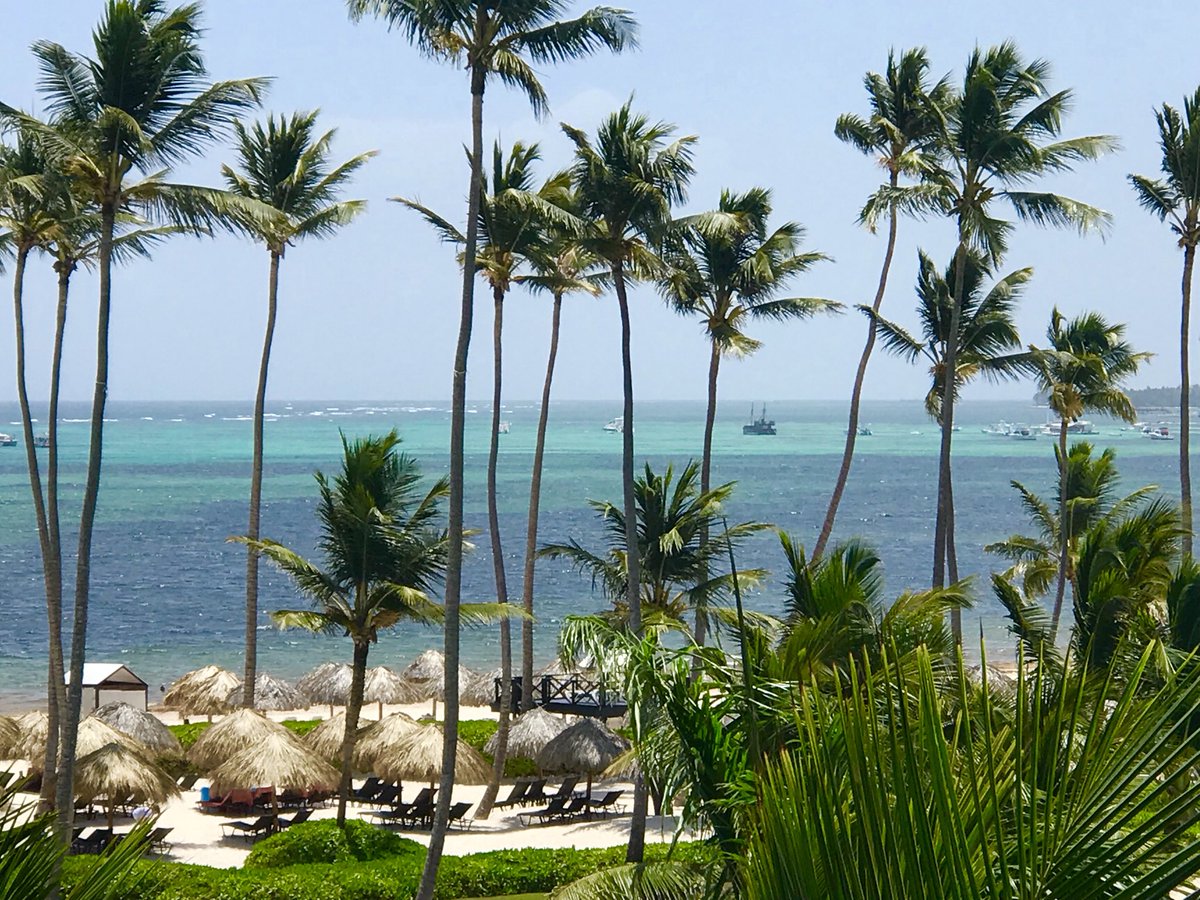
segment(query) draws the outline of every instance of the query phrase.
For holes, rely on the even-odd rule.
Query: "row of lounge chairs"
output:
[[[570,799],[580,779],[574,775],[564,779],[555,792],[547,794],[545,790],[547,778],[519,779],[513,786],[508,796],[495,804],[495,808],[502,809],[517,806],[525,807],[542,803],[546,804],[557,799]]]
[[[245,841],[250,842],[307,821],[312,814],[311,810],[306,809],[298,811],[294,816],[289,818],[272,815],[263,815],[250,822],[244,821],[221,823],[222,833],[225,838],[236,836],[242,837]]]
[[[523,824],[530,825],[536,818],[541,825],[578,819],[588,820],[597,815],[607,818],[611,814],[624,811],[618,802],[625,791],[613,790],[595,799],[585,795],[577,795],[569,797],[553,797],[543,809],[517,813],[518,821],[524,820]]]
[[[277,806],[286,809],[307,809],[323,804],[332,796],[332,792],[307,792],[285,791],[275,798],[273,788],[266,787],[257,789],[232,790],[223,796],[197,802],[197,807],[203,812],[212,812],[237,815],[249,813],[257,809],[262,810],[273,809]]]
[[[70,852],[78,854],[97,854],[128,837],[129,832],[113,832],[106,828],[76,828],[73,833]],[[168,839],[173,829],[169,827],[155,827],[149,833],[146,840],[146,846],[150,851],[164,854],[169,853],[173,846]]]

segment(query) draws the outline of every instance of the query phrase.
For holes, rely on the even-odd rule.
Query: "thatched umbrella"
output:
[[[422,652],[417,658],[404,669],[403,676],[414,681],[427,681],[441,677],[444,672],[444,656],[442,652],[431,649]]]
[[[352,668],[348,663],[327,662],[321,663],[297,680],[295,687],[312,702],[325,705],[342,705],[348,697],[352,675]]]
[[[423,652],[403,673],[413,684],[417,691],[419,699],[433,701],[432,713],[435,718],[437,713],[437,702],[445,699],[445,673],[442,663],[443,655],[437,651],[430,650]],[[459,693],[461,698],[463,690],[480,678],[479,674],[461,665],[458,670]]]
[[[0,715],[0,759],[6,759],[15,756],[14,749],[20,738],[21,731],[15,719],[11,717]]]
[[[539,767],[548,771],[587,774],[587,794],[590,798],[592,780],[594,776],[601,773],[629,746],[629,742],[597,719],[585,717],[565,729],[547,743],[536,758]]]
[[[212,715],[230,711],[232,707],[227,698],[234,689],[240,686],[241,681],[234,673],[213,664],[188,673],[173,683],[164,696],[163,701],[165,706],[177,710],[183,715],[206,715],[211,720]]]
[[[502,669],[498,668],[489,672],[478,675],[466,684],[460,684],[459,698],[461,705],[490,707],[495,697],[495,680],[502,677]]]
[[[555,737],[568,728],[568,723],[563,719],[546,712],[542,708],[538,707],[524,713],[515,719],[509,731],[508,744],[508,755],[516,757],[521,757],[536,760],[544,747]],[[497,748],[497,735],[493,734],[484,747],[486,751],[494,755]]]
[[[90,802],[102,797],[107,811],[108,827],[112,831],[115,806],[130,799],[136,802],[160,804],[179,794],[179,789],[170,775],[140,753],[118,742],[111,742],[81,757],[75,768],[75,788],[78,798]]]
[[[426,782],[431,786],[441,777],[442,763],[443,733],[437,725],[420,726],[388,751],[375,757],[372,769],[375,775],[389,781],[408,780]],[[490,779],[493,769],[474,748],[460,741],[457,745],[454,779],[456,784],[486,784]]]
[[[18,736],[11,749],[14,757],[28,761],[36,768],[40,769],[44,757],[48,733],[48,715],[40,711],[34,711],[19,716],[15,721],[18,731]]]
[[[116,701],[100,707],[93,711],[88,718],[101,721],[157,755],[182,755],[183,751],[178,740],[170,729],[152,714],[120,701]]]
[[[382,718],[382,703],[418,703],[422,698],[420,689],[402,676],[386,666],[378,666],[366,670],[364,689],[364,702],[380,703],[380,718]]]
[[[370,725],[362,731],[356,743],[353,757],[355,768],[364,772],[375,772],[375,763],[377,758],[390,755],[399,744],[421,727],[411,717],[398,712],[389,715]]]
[[[77,757],[80,758],[110,743],[118,743],[127,748],[139,752],[145,752],[146,748],[125,734],[117,731],[98,718],[87,717],[78,726],[76,749]],[[45,714],[38,712],[21,717],[26,724],[16,749],[21,757],[29,761],[32,769],[40,771],[43,767],[48,735],[48,720]]]
[[[213,790],[220,793],[242,788],[272,786],[274,812],[278,814],[278,795],[280,791],[308,791],[333,789],[340,783],[339,771],[285,731],[282,735],[273,731],[212,767],[209,777]]]
[[[205,770],[214,768],[242,750],[253,747],[270,735],[277,734],[298,743],[297,739],[283,726],[268,719],[258,712],[247,709],[239,709],[207,729],[190,749],[188,757],[198,769]]]
[[[323,759],[332,760],[339,760],[344,735],[346,718],[345,712],[340,712],[332,717],[324,720],[301,739],[311,751]],[[359,726],[358,734],[360,739],[367,728]]]
[[[307,695],[285,681],[264,673],[256,676],[254,694],[254,708],[262,710],[294,710],[306,708],[309,704]],[[243,685],[240,684],[227,694],[226,701],[230,706],[239,707],[243,705]]]

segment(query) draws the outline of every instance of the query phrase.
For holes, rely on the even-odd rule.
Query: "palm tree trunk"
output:
[[[354,639],[352,679],[349,701],[346,708],[346,719],[341,751],[341,777],[340,781],[337,817],[337,825],[343,828],[346,818],[346,813],[352,782],[352,764],[354,747],[356,742],[359,719],[363,703],[365,678],[370,642],[364,640]]]
[[[706,415],[702,449],[701,472],[701,493],[705,494],[710,490],[711,480],[712,440],[717,402],[717,390],[721,353],[717,342],[711,341]],[[694,638],[697,646],[702,647],[706,644],[707,628],[707,607],[701,600],[695,609]],[[700,656],[693,658],[693,677],[698,677],[702,666]],[[706,544],[710,538],[708,528],[706,524],[702,529],[701,543]]]
[[[848,424],[842,460],[822,526],[811,557],[814,564],[821,558],[831,536],[837,514],[848,480],[852,464],[859,424],[861,397],[868,365],[877,338],[875,320],[870,319],[868,334],[858,365],[851,395]],[[890,215],[888,239],[872,309],[873,313],[878,314],[885,294],[897,238],[898,217],[894,208]],[[892,189],[898,186],[898,175],[894,170],[889,178]]]
[[[444,610],[444,671],[445,703],[443,733],[443,764],[429,847],[416,896],[417,900],[433,900],[437,874],[449,821],[449,810],[454,783],[459,707],[458,689],[460,604],[463,551],[464,439],[467,367],[473,316],[473,300],[482,173],[483,141],[482,137],[485,70],[475,67],[471,69],[472,135],[467,221],[463,255],[463,281],[460,318],[453,373],[449,473],[448,533],[449,547],[445,583]],[[487,4],[479,4],[476,11],[475,34],[482,33],[487,23]]]
[[[498,603],[508,603],[507,582],[499,523],[497,496],[497,477],[502,391],[502,340],[504,289],[493,287],[494,311],[493,348],[494,373],[492,423],[487,476],[487,503],[494,576]],[[476,817],[485,820],[490,816],[504,773],[510,722],[512,671],[511,632],[509,619],[505,616],[500,622],[501,680],[500,707],[492,776],[477,809]]]
[[[58,491],[58,433],[57,429],[62,360],[70,281],[76,265],[74,261],[60,257],[54,267],[58,277],[58,293],[47,421],[47,443],[46,499],[50,558],[49,579],[46,585],[49,653],[48,736],[44,762],[41,802],[44,812],[53,809],[57,786],[58,754],[62,711],[66,706],[62,636],[62,554]]]
[[[253,438],[251,481],[247,537],[251,542],[259,539],[263,472],[265,399],[274,331],[276,322],[279,268],[282,254],[272,247],[270,254],[268,297],[268,312],[261,358],[252,426]],[[252,545],[247,545],[245,622],[245,644],[242,706],[253,709],[256,674],[258,610],[259,553]]]
[[[558,346],[563,295],[555,291],[553,304],[551,336],[545,377],[543,387],[531,477],[523,578],[523,607],[527,617],[522,623],[522,687],[521,710],[533,708],[533,684],[534,586],[542,472],[552,384]]]
[[[955,400],[955,378],[958,350],[958,340],[965,287],[965,270],[967,245],[960,225],[960,239],[956,254],[954,299],[944,355],[943,392],[941,411],[941,437],[939,455],[937,510],[935,521],[933,587],[945,587],[947,549],[952,540],[949,535],[953,527],[951,510],[952,498],[951,471],[951,457]],[[951,615],[951,625],[955,640],[960,643],[962,639],[961,610],[954,609]]]
[[[116,208],[112,201],[101,205],[101,230],[99,248],[99,296],[97,330],[96,379],[91,414],[88,463],[79,529],[75,584],[75,596],[67,705],[63,727],[57,803],[60,838],[64,843],[70,836],[74,809],[73,784],[76,744],[82,698],[82,675],[86,649],[88,609],[90,585],[90,553],[101,475],[104,414],[107,396],[109,323],[110,319],[112,250]]]
[[[1193,547],[1192,528],[1193,524],[1192,499],[1190,476],[1190,373],[1189,369],[1190,333],[1190,304],[1192,276],[1196,246],[1193,242],[1185,246],[1181,292],[1180,365],[1181,370],[1180,427],[1179,445],[1180,455],[1181,515],[1183,530],[1182,547],[1184,556],[1191,556]]]
[[[1068,486],[1068,464],[1067,447],[1068,423],[1065,416],[1061,418],[1058,438],[1059,460],[1059,524],[1060,538],[1058,571],[1056,581],[1056,591],[1051,623],[1050,636],[1051,646],[1055,642],[1060,622],[1068,573],[1068,562],[1071,530],[1069,521]]]

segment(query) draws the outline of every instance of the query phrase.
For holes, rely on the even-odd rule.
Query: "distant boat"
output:
[[[765,403],[764,403],[759,417],[755,419],[754,412],[754,407],[752,403],[751,422],[743,426],[743,435],[776,435],[777,433],[775,421],[766,419]]]
[[[985,434],[995,436],[1006,437],[1011,435],[1013,427],[1011,423],[1002,421],[993,425],[984,427],[980,430]]]
[[[872,436],[873,434],[870,424],[859,427],[857,432],[859,436]]]
[[[33,443],[36,448],[47,449],[50,445],[50,440],[49,435],[39,435],[34,437]]]
[[[1038,434],[1027,425],[1017,424],[1012,427],[1008,436],[1013,439],[1031,441],[1037,439]]]
[[[617,416],[604,426],[604,431],[611,433],[623,433],[624,429],[624,420],[623,416]]]
[[[1067,424],[1067,433],[1070,435],[1092,435],[1097,434],[1096,428],[1091,421],[1081,419]],[[1047,421],[1042,427],[1043,434],[1050,436],[1056,436],[1060,433],[1061,423],[1058,421]]]
[[[17,440],[10,435],[4,433],[0,433],[0,447],[9,447],[16,446]]]
[[[1159,441],[1170,441],[1176,438],[1170,433],[1168,425],[1164,423],[1147,429],[1143,432],[1152,440]]]
[[[510,422],[506,421],[501,421],[498,426],[498,434],[506,434],[510,433]]]

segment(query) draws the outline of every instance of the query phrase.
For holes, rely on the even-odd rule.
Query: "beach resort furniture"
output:
[[[311,817],[312,811],[308,809],[304,809],[299,811],[290,818],[278,817],[278,828],[282,831],[294,825],[303,823]]]
[[[180,792],[192,790],[197,782],[199,776],[196,774],[188,774],[180,777],[177,782]]]
[[[500,809],[522,804],[531,786],[529,782],[525,781],[519,781],[512,786],[509,794],[506,798],[495,803],[493,807]]]
[[[351,790],[349,797],[349,801],[360,804],[365,804],[374,800],[385,786],[382,780],[376,777],[372,776],[365,781],[362,787]]]
[[[452,805],[449,811],[448,828],[452,828],[456,825],[464,830],[470,830],[473,824],[473,820],[469,820],[465,818],[466,814],[470,809],[472,804],[467,802],[460,802]]]
[[[618,806],[617,802],[624,793],[621,789],[606,792],[600,799],[588,801],[588,807],[591,812],[595,812],[605,817],[609,816],[615,812],[623,812],[623,807]]]
[[[173,844],[167,840],[173,829],[169,827],[155,827],[150,832],[147,838],[147,845],[151,850],[165,855],[172,850]]]
[[[545,808],[532,811],[518,813],[517,817],[519,822],[523,819],[526,826],[535,818],[544,824],[562,815],[566,802],[563,798],[555,798],[550,800]]]
[[[538,778],[532,782],[520,803],[521,806],[533,805],[546,802],[551,798],[545,793],[545,786],[548,780],[544,778]]]
[[[589,818],[588,799],[583,796],[573,797],[567,801],[558,817],[564,820],[574,818]]]
[[[401,816],[402,819],[413,827],[429,827],[433,818],[435,807],[432,790],[426,788],[421,791],[416,800],[408,806]]]
[[[223,837],[229,837],[236,833],[248,842],[255,839],[268,835],[276,829],[276,821],[273,815],[262,815],[252,822],[238,821],[223,823],[221,825]],[[229,828],[229,832],[224,831]]]
[[[398,805],[400,801],[400,790],[396,785],[381,784],[371,801],[375,806],[382,807],[394,807]]]
[[[580,779],[576,776],[570,776],[565,778],[555,793],[547,799],[570,799],[573,795],[575,789]]]
[[[72,853],[80,853],[97,854],[103,851],[113,839],[113,834],[106,828],[83,829],[78,837],[72,841]]]
[[[9,771],[0,772],[0,789],[7,787],[7,786],[14,776],[14,772]]]
[[[249,790],[232,790],[220,798],[198,801],[197,806],[204,812],[232,813],[236,812],[241,813],[248,812],[253,808],[254,802],[253,793]]]

